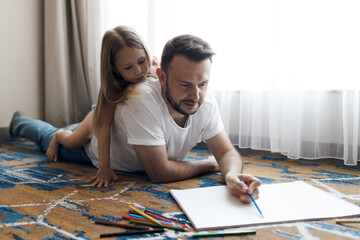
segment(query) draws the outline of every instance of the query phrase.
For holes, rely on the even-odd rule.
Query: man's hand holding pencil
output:
[[[259,189],[258,189],[261,184],[261,181],[257,178],[251,175],[246,174],[232,173],[229,172],[226,176],[225,180],[228,188],[231,194],[235,196],[239,197],[240,201],[247,203],[251,203],[253,201],[252,200],[249,194],[251,194],[254,199],[258,199],[259,197]],[[242,179],[243,181],[239,180]]]

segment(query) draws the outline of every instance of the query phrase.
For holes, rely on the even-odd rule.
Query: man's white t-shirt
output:
[[[150,78],[143,83],[138,84],[136,87],[137,94],[132,95],[129,99],[126,105],[118,104],[114,114],[114,120],[111,129],[110,160],[110,165],[113,170],[128,171],[144,171],[144,170],[133,148],[133,145],[156,146],[166,145],[166,148],[169,160],[182,161],[193,147],[203,140],[209,139],[220,133],[224,128],[221,119],[217,104],[212,94],[209,91],[204,101],[195,114],[190,115],[184,127],[178,126],[170,115],[166,104],[161,94],[161,86],[158,80]],[[85,145],[85,149],[94,166],[99,167],[98,150],[98,142],[96,137],[93,137],[90,142]]]

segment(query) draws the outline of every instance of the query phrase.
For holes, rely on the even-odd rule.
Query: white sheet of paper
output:
[[[256,202],[265,217],[261,217],[257,209],[253,203],[247,204],[243,203],[229,192],[226,186],[219,186],[198,188],[182,190],[170,190],[171,194],[194,226],[197,231],[201,230],[254,225],[274,223],[280,223],[304,220],[314,220],[355,216],[360,215],[360,207],[354,204],[334,196],[322,190],[302,181],[295,182],[261,185],[259,189],[260,191],[260,197]]]

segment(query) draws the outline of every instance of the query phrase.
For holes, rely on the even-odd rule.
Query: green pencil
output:
[[[228,232],[224,232],[206,233],[201,233],[192,235],[193,238],[200,238],[209,237],[226,236],[241,235],[256,234],[256,230],[249,230],[251,231],[246,231]]]
[[[147,222],[146,222],[135,220],[130,219],[129,221],[130,223],[134,223],[146,225],[160,228],[167,228],[180,231],[186,231],[188,230],[182,227],[178,227],[169,225],[158,224]]]

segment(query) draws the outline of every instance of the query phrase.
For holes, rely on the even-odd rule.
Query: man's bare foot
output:
[[[56,132],[52,139],[49,145],[48,149],[46,153],[47,156],[50,161],[58,161],[58,155],[60,147],[60,143],[58,141],[56,137]],[[61,131],[63,130],[59,130],[58,132]]]

